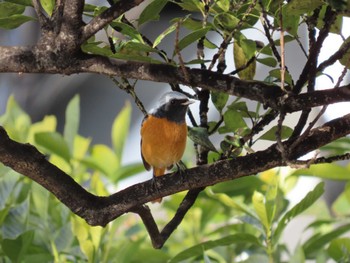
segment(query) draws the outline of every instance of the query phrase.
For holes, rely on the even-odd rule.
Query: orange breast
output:
[[[181,158],[184,152],[186,144],[187,132],[187,128],[186,123],[180,124],[166,120],[165,118],[159,118],[149,115],[147,119],[143,124],[141,130],[142,144],[141,149],[144,159],[154,168],[166,168],[178,162]]]

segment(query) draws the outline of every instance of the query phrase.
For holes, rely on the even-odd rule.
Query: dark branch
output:
[[[235,77],[206,70],[185,68],[190,77],[189,81],[184,75],[183,71],[179,68],[165,64],[154,64],[143,62],[112,60],[104,57],[88,55],[80,58],[74,56],[66,59],[64,64],[51,57],[51,53],[47,54],[41,52],[37,52],[29,47],[0,47],[0,72],[42,73],[61,74],[67,75],[85,72],[103,74],[109,76],[117,76],[121,77],[160,82],[180,84],[191,86],[200,87],[209,90],[221,91],[236,96],[260,102],[275,109],[280,110],[283,104],[283,110],[288,113],[298,111],[309,108],[341,102],[350,101],[350,86],[346,86],[335,89],[331,89],[296,95],[290,95],[287,99],[283,99],[283,94],[279,87],[275,85],[265,83],[261,81],[249,81],[241,80]]]
[[[308,59],[300,75],[298,80],[295,85],[296,86],[292,89],[295,94],[299,94],[303,87],[307,81],[310,73],[310,68],[316,67],[318,56],[322,47],[324,41],[328,35],[330,31],[330,29],[336,18],[337,13],[329,6],[328,6],[326,10],[325,16],[324,19],[324,25],[321,29],[319,33],[318,37],[315,43],[309,53]]]
[[[134,185],[108,197],[100,197],[93,195],[85,190],[68,175],[49,162],[32,146],[15,142],[8,137],[5,130],[0,128],[0,161],[5,165],[37,182],[55,195],[58,199],[75,213],[83,218],[91,225],[105,225],[126,212],[134,211],[136,207],[158,198],[186,190],[199,188],[234,179],[258,173],[274,167],[286,165],[276,144],[263,151],[229,160],[219,161],[210,165],[203,165],[188,170],[179,181],[179,175],[175,173],[156,178],[158,189],[154,189],[152,180]],[[288,153],[288,160],[294,160],[326,144],[350,133],[350,114],[331,121],[310,131],[306,137]],[[283,142],[285,149],[294,142]]]
[[[94,17],[83,29],[82,37],[81,39],[81,43],[85,42],[87,40],[92,36],[96,34],[96,33],[118,17],[134,7],[135,7],[142,3],[145,0],[122,0],[117,2],[98,16]]]

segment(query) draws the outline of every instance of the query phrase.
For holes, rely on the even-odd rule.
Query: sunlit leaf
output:
[[[98,144],[93,146],[91,152],[91,156],[81,160],[82,163],[95,170],[97,170],[108,176],[113,176],[114,172],[115,172],[119,165],[119,161],[113,150],[108,147],[108,146],[102,144]]]
[[[259,240],[254,236],[249,234],[240,233],[238,234],[230,235],[219,239],[200,243],[181,252],[169,261],[171,263],[180,262],[187,259],[192,258],[196,256],[202,255],[203,251],[206,251],[213,248],[221,246],[226,246],[237,243],[243,243],[247,244],[247,243],[259,246],[260,244]]]
[[[55,5],[55,0],[40,0],[41,5],[45,11],[49,16],[51,16]]]
[[[70,161],[71,156],[69,148],[67,143],[62,136],[62,135],[56,132],[39,132],[34,135],[35,141],[37,144],[43,147],[49,151],[49,153],[55,154],[59,156],[69,163]]]
[[[204,12],[204,3],[202,1],[192,0],[188,0],[184,1],[175,1],[176,4],[180,6],[184,10],[192,12]]]
[[[252,198],[252,202],[255,210],[262,224],[263,225],[264,225],[266,231],[268,231],[270,228],[270,221],[268,217],[268,215],[265,204],[266,202],[266,200],[263,194],[257,191],[255,191]]]
[[[177,27],[177,25],[175,24],[173,24],[165,30],[155,39],[153,44],[153,48],[159,45],[164,38],[169,34],[173,32]]]
[[[71,150],[71,152],[73,151],[74,141],[74,139],[78,132],[80,116],[80,99],[79,95],[75,95],[70,101],[66,109],[65,116],[64,137],[64,138]]]
[[[324,179],[337,180],[343,180],[348,181],[349,179],[349,168],[347,167],[341,166],[335,163],[325,163],[323,164],[312,165],[307,169],[300,169],[294,172],[293,175],[295,175],[300,176],[298,175],[307,176],[314,176],[319,177]]]
[[[120,166],[112,175],[111,178],[110,176],[111,181],[115,182],[122,179],[138,174],[144,171],[145,170],[144,166],[141,162],[139,163],[134,163]]]
[[[280,220],[274,234],[274,239],[278,240],[282,233],[282,232],[291,220],[303,212],[317,201],[324,192],[324,184],[325,183],[321,182],[311,191],[297,204],[286,213]]]
[[[306,258],[309,258],[314,257],[317,252],[323,250],[325,245],[329,243],[336,238],[350,231],[350,224],[346,224],[344,225],[336,228],[326,233],[322,233],[322,235],[317,234],[313,236],[304,243],[303,247],[305,254]]]
[[[121,162],[122,154],[129,130],[130,125],[130,121],[132,108],[130,103],[126,102],[125,106],[124,106],[115,119],[112,126],[112,135],[111,133],[113,147],[117,160],[117,168]]]
[[[350,238],[338,238],[331,241],[329,246],[327,250],[328,253],[332,258],[336,262],[349,262],[350,260]]]

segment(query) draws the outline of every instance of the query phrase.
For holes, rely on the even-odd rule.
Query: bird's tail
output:
[[[156,177],[164,175],[165,173],[166,168],[154,168],[153,171],[153,176]],[[152,203],[160,203],[162,200],[162,198],[160,198],[153,200]]]

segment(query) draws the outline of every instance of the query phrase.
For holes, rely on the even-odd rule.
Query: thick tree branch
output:
[[[51,192],[64,204],[76,214],[83,218],[91,225],[105,225],[126,212],[134,211],[136,207],[160,197],[169,195],[186,190],[199,188],[257,173],[276,167],[286,165],[276,144],[263,151],[228,160],[219,161],[209,165],[203,165],[187,170],[180,180],[179,175],[175,173],[156,178],[157,190],[152,180],[134,185],[108,197],[100,197],[87,192],[68,175],[49,162],[32,146],[15,142],[8,137],[5,130],[0,128],[0,161],[5,165],[37,182]],[[320,127],[313,129],[299,144],[294,147],[292,152],[288,152],[288,160],[295,160],[311,151],[339,138],[350,134],[350,113],[327,123]],[[283,142],[284,147],[287,148],[295,141]]]
[[[82,54],[81,57],[74,57],[67,58],[64,62],[60,61],[52,54],[46,54],[41,52],[37,52],[30,47],[0,47],[0,72],[40,73],[63,74],[67,75],[84,72],[138,79],[200,87],[205,89],[225,92],[231,95],[241,97],[260,102],[275,109],[279,110],[283,107],[284,112],[293,112],[315,107],[339,102],[350,101],[350,86],[346,86],[335,89],[331,89],[296,95],[290,95],[285,99],[282,92],[278,86],[267,84],[261,81],[245,81],[232,76],[201,69],[194,69],[186,68],[190,79],[185,77],[183,71],[179,68],[165,64],[154,64],[143,62],[112,60],[104,57]]]

